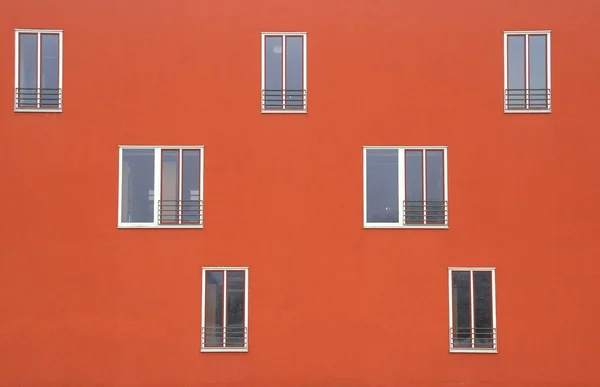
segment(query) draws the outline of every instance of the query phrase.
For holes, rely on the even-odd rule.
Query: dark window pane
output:
[[[41,91],[41,106],[50,107],[58,107],[59,103],[59,89],[59,34],[42,34],[41,37]]]
[[[19,106],[30,106],[37,107],[37,34],[19,34],[19,41],[19,100],[18,102]]]
[[[507,36],[507,58],[508,66],[507,70],[508,84],[508,93],[507,100],[508,108],[519,109],[525,108],[525,35],[522,35]]]
[[[163,150],[162,153],[161,180],[161,197],[160,212],[159,214],[161,223],[179,223],[179,150]]]
[[[452,271],[452,314],[453,320],[452,324],[453,332],[453,347],[471,347],[471,330],[470,307],[470,272]]]
[[[267,36],[265,39],[265,89],[264,104],[265,109],[281,109],[283,106],[283,55],[282,51],[283,37],[281,36]]]
[[[184,223],[200,223],[200,179],[199,175],[200,169],[200,150],[183,150],[183,183],[183,192],[182,215]]]
[[[154,149],[122,149],[122,189],[121,220],[123,223],[148,222],[154,222]]]
[[[546,109],[547,107],[547,51],[546,35],[531,35],[529,38],[529,77],[530,99],[530,108],[535,109]]]
[[[241,271],[229,271],[227,274],[227,319],[226,342],[227,346],[234,346],[241,347],[245,345],[245,273]]]
[[[398,180],[398,149],[370,149],[366,151],[366,173],[367,180],[366,184],[367,216],[367,222],[376,222],[399,223],[399,203]]]
[[[493,347],[492,292],[492,276],[490,271],[473,271],[474,293],[474,311],[475,333],[475,347]]]
[[[412,223],[423,224],[423,154],[421,150],[405,150],[405,223]]]
[[[427,150],[426,153],[426,199],[427,223],[445,223],[444,185],[444,167],[443,150]]]
[[[223,289],[223,282],[224,278],[223,271],[206,271],[205,276],[206,283],[205,286],[205,304],[204,345],[207,347],[219,347],[223,346],[223,298],[224,294]]]
[[[290,36],[286,38],[286,109],[301,109],[304,107],[303,100],[303,36]]]

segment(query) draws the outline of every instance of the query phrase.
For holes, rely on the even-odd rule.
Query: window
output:
[[[424,228],[447,228],[448,222],[447,199],[448,195],[447,180],[447,147],[364,147],[363,152],[363,176],[364,223],[364,227],[401,227]]]
[[[262,112],[287,113],[306,113],[306,33],[262,33]]]
[[[504,68],[505,112],[549,112],[551,108],[550,45],[550,31],[534,31],[530,32],[504,32]]]
[[[15,111],[61,111],[62,107],[62,31],[54,30],[15,30]]]
[[[202,227],[203,221],[203,147],[145,147],[120,147],[119,189],[119,202],[118,223],[119,227]]]
[[[201,351],[206,352],[246,352],[248,348],[248,267],[217,267],[213,268],[202,268],[202,312]]]
[[[450,309],[449,316],[450,352],[497,352],[495,292],[495,268],[450,268],[448,273],[449,277],[449,301]]]

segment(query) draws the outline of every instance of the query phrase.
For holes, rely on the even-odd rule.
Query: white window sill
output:
[[[304,109],[299,109],[279,110],[274,110],[276,109],[270,110],[263,110],[265,109],[261,110],[261,113],[270,114],[306,114],[308,110]]]
[[[393,223],[369,223],[363,225],[363,228],[368,229],[449,229],[448,225],[404,225]]]
[[[478,353],[489,354],[497,354],[499,350],[495,349],[450,349],[449,353],[469,353],[474,354]]]
[[[167,225],[145,224],[119,224],[116,228],[123,229],[144,229],[142,228],[151,229],[183,229],[187,228],[198,229],[202,229],[203,225],[190,224],[180,225]]]
[[[504,113],[511,114],[515,113],[518,114],[526,114],[531,113],[535,114],[544,113],[549,114],[547,113],[552,113],[551,108],[550,110],[542,109],[526,109],[520,110],[514,109],[506,110],[505,108]]]
[[[201,352],[208,353],[224,353],[228,352],[237,353],[245,353],[249,352],[247,347],[245,348],[201,348]]]
[[[62,109],[57,109],[37,108],[17,108],[19,109],[14,109],[14,112],[21,113],[62,113]]]

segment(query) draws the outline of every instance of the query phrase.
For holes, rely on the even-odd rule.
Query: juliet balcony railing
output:
[[[482,328],[460,327],[452,327],[450,330],[450,350],[493,350],[497,349],[497,339],[496,328]]]
[[[266,89],[262,91],[262,111],[306,111],[306,90],[293,90],[289,89],[285,90],[277,89]]]
[[[248,347],[248,331],[247,327],[202,327],[202,348],[207,349],[207,348],[220,349],[242,349]]]
[[[507,111],[532,110],[530,111],[538,110],[545,111],[550,110],[551,104],[551,98],[550,89],[505,89],[505,110]]]
[[[203,219],[203,205],[202,200],[158,200],[158,223],[164,225],[202,225]]]
[[[448,225],[448,205],[447,201],[403,201],[403,225],[416,225],[433,226]]]
[[[62,89],[58,88],[15,88],[15,110],[33,110],[37,109],[52,110],[62,110]]]

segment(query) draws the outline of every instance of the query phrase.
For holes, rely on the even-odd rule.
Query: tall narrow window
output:
[[[205,352],[235,351],[244,352],[248,350],[248,315],[247,311],[248,299],[248,268],[231,268],[203,268],[202,322],[201,350]]]
[[[446,227],[448,223],[447,206],[447,178],[446,147],[364,147],[364,227]]]
[[[173,147],[164,148],[144,147],[121,147],[120,152],[120,180],[119,227],[201,227],[203,222],[202,215],[202,168],[203,162],[202,147],[187,147],[183,148]]]
[[[532,31],[530,32],[505,32],[504,37],[505,54],[504,67],[505,111],[510,112],[549,112],[551,108],[550,48],[550,31]]]
[[[263,53],[262,64],[262,112],[306,112],[306,33],[262,33],[262,49]]]
[[[15,96],[14,107],[16,111],[61,111],[62,107],[62,31],[46,30],[15,30]]]
[[[488,268],[449,268],[450,318],[450,350],[454,352],[473,351],[493,352],[497,351],[495,304],[495,270]]]

